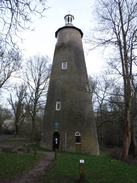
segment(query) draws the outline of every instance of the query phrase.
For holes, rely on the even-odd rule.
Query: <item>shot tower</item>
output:
[[[93,155],[99,155],[99,149],[96,128],[92,106],[91,95],[89,87],[84,55],[82,42],[82,38],[83,34],[81,30],[73,25],[72,22],[75,17],[69,14],[64,17],[65,21],[65,26],[58,29],[55,33],[55,37],[57,38],[57,42],[55,48],[53,61],[50,80],[47,99],[45,110],[43,125],[43,133],[41,146],[46,148],[50,150],[58,149],[62,151],[75,152],[87,153]]]

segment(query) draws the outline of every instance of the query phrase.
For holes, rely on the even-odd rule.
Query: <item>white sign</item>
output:
[[[80,160],[80,163],[84,163],[84,160]]]

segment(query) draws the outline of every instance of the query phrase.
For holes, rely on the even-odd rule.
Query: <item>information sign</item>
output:
[[[58,128],[59,127],[59,123],[57,122],[54,124],[55,128]]]

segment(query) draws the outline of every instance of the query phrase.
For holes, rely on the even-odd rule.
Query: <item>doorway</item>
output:
[[[54,132],[53,137],[53,152],[54,150],[59,148],[60,138],[60,136],[58,132],[56,132],[58,131]]]

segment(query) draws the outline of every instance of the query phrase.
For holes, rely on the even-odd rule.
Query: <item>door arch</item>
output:
[[[60,139],[60,135],[57,131],[53,133],[53,152],[55,149],[59,149]]]

